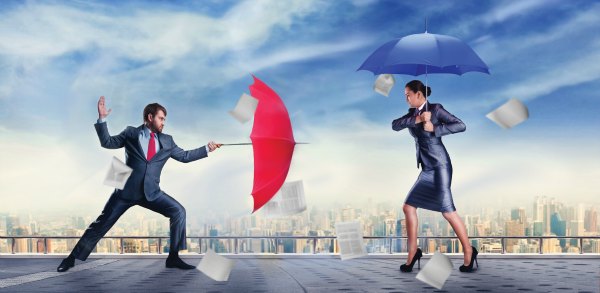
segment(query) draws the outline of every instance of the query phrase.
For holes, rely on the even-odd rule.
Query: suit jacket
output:
[[[393,130],[398,131],[407,128],[415,140],[416,149],[417,169],[420,163],[423,168],[430,168],[446,164],[451,164],[450,158],[446,149],[442,142],[441,136],[466,131],[466,126],[462,121],[444,109],[442,105],[433,103],[426,102],[428,109],[431,113],[431,121],[434,126],[434,132],[428,132],[423,129],[423,123],[415,124],[415,111],[419,110],[415,108],[410,108],[408,113],[392,122],[392,126]]]
[[[178,147],[171,136],[163,133],[157,133],[160,149],[152,158],[150,161],[147,160],[139,141],[139,136],[143,126],[135,127],[129,126],[119,134],[115,136],[111,136],[108,131],[106,122],[94,124],[101,146],[108,149],[116,149],[125,147],[126,157],[126,164],[134,170],[125,185],[123,190],[115,190],[123,199],[140,200],[145,196],[148,201],[152,201],[158,198],[164,193],[159,187],[161,171],[167,160],[172,158],[178,161],[186,163],[207,157],[207,151],[204,146],[193,150],[186,151]]]

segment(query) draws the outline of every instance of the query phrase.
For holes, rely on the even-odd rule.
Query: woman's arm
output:
[[[438,121],[434,128],[434,132],[436,137],[440,137],[445,135],[462,132],[466,130],[466,126],[461,120],[450,113],[444,109],[442,105],[439,105],[439,107],[435,114]]]
[[[405,128],[410,127],[415,127],[415,125],[421,123],[422,121],[420,116],[415,117],[411,111],[410,110],[407,114],[397,119],[393,120],[392,125],[392,129],[396,131],[399,131]]]

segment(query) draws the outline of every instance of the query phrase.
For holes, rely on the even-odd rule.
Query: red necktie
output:
[[[154,136],[154,133],[150,133],[150,138],[148,146],[147,160],[150,161],[152,158],[156,153],[156,148]]]

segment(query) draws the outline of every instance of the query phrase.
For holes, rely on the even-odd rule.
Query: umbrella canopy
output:
[[[252,193],[254,200],[254,212],[259,209],[271,199],[282,186],[287,176],[289,170],[294,149],[296,143],[293,136],[291,124],[288,112],[284,104],[277,93],[260,80],[254,76],[254,83],[249,87],[251,96],[259,100],[254,117],[254,123],[250,137],[252,142],[254,157],[254,180]]]
[[[444,35],[432,34],[426,32],[421,34],[414,34],[390,41],[381,46],[370,55],[359,68],[358,70],[367,70],[377,74],[404,74],[416,76],[423,74],[434,73],[447,73],[461,75],[467,72],[480,72],[489,74],[489,68],[481,59],[467,44],[456,38]]]

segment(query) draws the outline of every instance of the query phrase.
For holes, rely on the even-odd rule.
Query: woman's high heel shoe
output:
[[[473,267],[474,261],[478,268],[477,258],[478,252],[476,248],[472,246],[472,252],[470,264],[468,266],[462,265],[459,267],[460,272],[471,272],[473,271]]]
[[[422,256],[423,255],[421,249],[417,247],[417,251],[414,256],[410,264],[409,265],[405,264],[402,264],[400,267],[400,271],[405,272],[411,272],[413,267],[416,261],[417,262],[418,260],[418,267],[420,270],[420,259]]]

